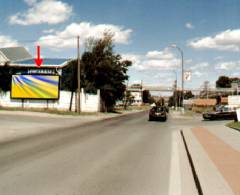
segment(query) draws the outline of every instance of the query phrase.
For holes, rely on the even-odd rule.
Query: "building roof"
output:
[[[35,60],[31,54],[23,47],[11,47],[7,48],[0,48],[0,66],[2,65],[8,64],[8,66],[15,67],[23,67],[36,68]],[[68,65],[70,61],[69,59],[51,58],[45,58],[44,60],[43,58],[43,63],[41,66],[41,68],[62,68]]]
[[[4,65],[6,62],[10,62],[19,60],[23,60],[32,58],[31,54],[23,47],[9,47],[7,48],[0,48],[0,57],[1,55],[0,60],[1,58],[0,64]]]
[[[42,63],[41,68],[62,68],[68,65],[71,60],[67,59],[51,58],[44,58]],[[35,68],[36,66],[34,58],[31,58],[31,59],[15,61],[10,63],[9,65],[15,67],[26,67]]]

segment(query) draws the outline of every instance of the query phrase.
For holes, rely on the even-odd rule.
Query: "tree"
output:
[[[168,102],[168,106],[170,107],[175,106],[175,101],[173,96],[170,96]]]
[[[221,96],[216,96],[216,105],[220,105],[221,103]]]
[[[104,105],[103,106],[107,111],[111,111],[117,100],[122,100],[124,97],[124,93],[126,88],[125,81],[129,79],[127,73],[128,67],[132,65],[132,62],[127,60],[123,60],[119,54],[114,53],[113,48],[113,37],[110,33],[105,33],[103,39],[91,39],[87,40],[86,45],[86,50],[83,54],[81,60],[81,88],[85,88],[85,91],[89,93],[96,93],[99,88],[102,101]],[[77,87],[77,77],[76,73],[77,67],[77,60],[73,60],[67,67],[63,69],[63,81],[61,85],[61,89],[67,90],[71,90],[75,91]]]
[[[130,91],[126,91],[126,93],[124,99],[124,109],[126,110],[128,106],[129,106],[133,103],[134,99],[134,95],[133,97]]]
[[[231,86],[231,79],[229,77],[225,76],[220,76],[216,82],[216,87],[219,88],[230,88]]]
[[[183,98],[183,92],[180,90],[175,90],[173,93],[173,94],[169,99],[168,105],[171,107],[171,106],[175,106],[179,107],[182,106]]]
[[[184,94],[184,99],[190,99],[194,97],[193,93],[191,92],[193,91],[186,91]]]
[[[154,103],[154,98],[152,97],[150,92],[148,91],[150,90],[144,90],[143,93],[143,103],[151,103],[149,104]]]
[[[10,91],[11,87],[11,80],[12,76],[11,74],[13,70],[10,67],[5,65],[5,66],[0,67],[0,91]]]
[[[77,87],[77,60],[74,60],[70,62],[68,66],[64,67],[62,73],[61,85],[59,86],[61,86],[61,90],[74,91],[76,91]],[[81,77],[82,79],[82,76]]]
[[[157,106],[164,106],[165,105],[165,101],[163,97],[161,97],[156,103]]]
[[[125,82],[128,78],[127,71],[128,67],[132,65],[132,62],[127,60],[123,60],[119,54],[115,54],[113,50],[114,45],[113,44],[113,37],[110,33],[106,33],[102,39],[94,40],[93,39],[89,40],[87,44],[87,49],[82,56],[81,65],[81,81],[82,85],[86,90],[88,92],[96,92],[97,89],[100,89],[101,98],[103,102],[104,106],[107,110],[107,111],[111,111],[117,100],[123,99],[126,87]]]

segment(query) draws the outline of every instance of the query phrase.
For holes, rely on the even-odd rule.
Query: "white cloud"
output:
[[[209,64],[208,62],[203,62],[199,63],[195,65],[190,67],[191,70],[197,70],[206,68],[210,65]]]
[[[191,73],[194,75],[192,76],[201,77],[205,74],[204,73],[197,70]]]
[[[88,22],[82,22],[80,23],[73,23],[67,26],[63,31],[59,31],[52,34],[40,37],[38,41],[37,42],[43,46],[46,46],[54,49],[69,48],[75,48],[76,46],[76,37],[80,35],[81,44],[84,44],[85,40],[89,38],[102,38],[105,32],[109,32],[113,34],[113,38],[115,43],[123,44],[127,44],[129,41],[132,30],[130,29],[124,29],[123,27],[110,24],[97,24],[99,25],[92,24]]]
[[[43,30],[43,33],[46,34],[50,34],[55,32],[55,30],[53,29],[46,29],[48,30]]]
[[[227,30],[216,35],[211,37],[211,36],[200,38],[190,41],[189,41],[188,45],[193,48],[196,49],[211,49],[223,51],[240,51],[240,29],[236,29],[234,30]]]
[[[177,67],[180,66],[181,62],[181,60],[179,59],[173,59],[169,60],[145,60],[142,62],[142,66],[146,68],[147,69],[172,69]]]
[[[1,48],[8,47],[12,47],[17,46],[20,44],[15,40],[13,39],[9,36],[0,35],[0,46]]]
[[[222,56],[218,56],[213,59],[216,61],[223,60],[225,58]]]
[[[215,69],[218,70],[222,70],[229,71],[237,69],[239,69],[240,63],[240,61],[229,61],[227,62],[220,62],[215,65]]]
[[[194,61],[191,59],[187,59],[183,61],[185,62],[183,63],[188,64],[190,64]]]
[[[185,24],[185,27],[188,29],[194,29],[194,25],[193,27],[192,23],[188,22]]]
[[[230,75],[233,77],[240,77],[240,76],[239,72],[235,72]]]
[[[27,25],[31,25],[44,23],[53,24],[58,24],[63,22],[67,20],[71,15],[73,10],[71,6],[66,3],[63,2],[58,0],[24,0],[27,5],[29,6],[28,10],[27,10],[23,12],[18,12],[10,17],[9,20],[10,24]]]
[[[133,63],[133,68],[137,70],[155,70],[157,71],[162,70],[166,70],[175,69],[180,66],[181,62],[181,60],[175,57],[175,55],[168,50],[166,49],[162,50],[164,51],[150,51],[145,54],[147,55],[143,55],[127,54],[123,55],[123,58],[131,60]]]
[[[161,60],[166,59],[164,60],[172,59],[174,58],[174,54],[173,53],[168,50],[170,49],[165,49],[162,51],[158,51],[154,50],[156,51],[151,51],[147,52],[146,57],[150,59],[163,59]]]
[[[122,54],[121,57],[122,55],[122,60],[129,60],[133,62],[134,64],[138,63],[137,64],[141,61],[141,56],[140,55],[130,54]]]

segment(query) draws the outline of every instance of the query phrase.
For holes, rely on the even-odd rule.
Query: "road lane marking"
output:
[[[171,153],[171,157],[170,174],[169,191],[169,195],[182,195],[181,182],[180,164],[179,155],[178,143],[178,139],[177,134],[179,132],[174,131],[173,133],[172,131],[172,140]]]

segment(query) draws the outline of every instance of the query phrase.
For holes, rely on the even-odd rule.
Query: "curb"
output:
[[[192,132],[191,129],[187,129],[183,130],[187,145],[192,158],[193,163],[200,183],[201,183],[202,193],[205,195],[220,194],[225,195],[233,195],[233,191],[232,190],[225,179],[219,171],[215,164],[214,164],[205,150],[199,141]]]

